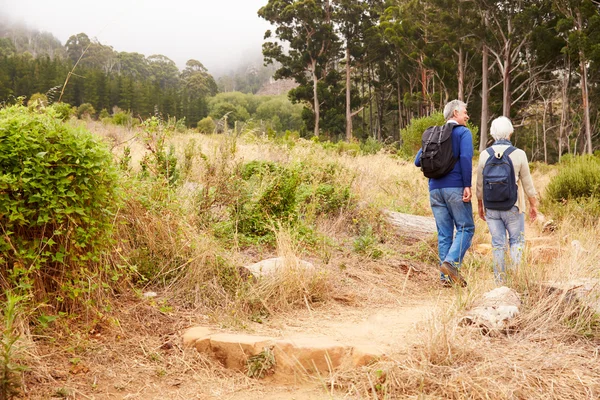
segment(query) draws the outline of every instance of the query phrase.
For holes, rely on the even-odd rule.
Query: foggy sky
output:
[[[112,46],[115,51],[136,52],[146,55],[161,54],[171,59],[182,69],[188,59],[195,59],[203,63],[212,75],[220,75],[233,69],[245,60],[259,58],[265,31],[270,28],[269,23],[257,16],[258,9],[267,4],[266,0],[54,0],[0,0],[0,10],[14,22],[24,22],[29,28],[50,32],[64,44],[71,35],[84,32],[92,39],[96,37],[102,44]]]

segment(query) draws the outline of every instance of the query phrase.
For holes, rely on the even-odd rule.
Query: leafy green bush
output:
[[[48,105],[48,99],[46,95],[44,94],[38,93],[34,93],[30,98],[26,105],[29,107],[44,107]]]
[[[0,238],[0,284],[4,290],[14,286],[38,299],[66,304],[80,302],[86,293],[98,289],[94,279],[102,270],[98,263],[109,240],[114,213],[118,205],[117,175],[109,150],[85,130],[62,123],[60,115],[51,107],[44,113],[39,113],[22,106],[13,106],[0,110]]]
[[[96,112],[93,106],[89,103],[84,103],[77,107],[76,106],[75,112],[76,116],[80,119],[85,118],[93,118],[96,113]]]
[[[549,182],[547,189],[547,193],[550,199],[558,202],[564,200],[586,198],[592,196],[600,197],[600,159],[591,156],[574,157],[571,161],[561,162],[561,167],[558,174]]]
[[[384,146],[382,142],[375,139],[371,137],[369,137],[363,142],[361,142],[360,146],[362,154],[377,154]]]
[[[216,128],[216,124],[212,118],[213,117],[207,116],[198,122],[197,127],[197,128],[200,133],[209,134],[214,133],[214,132]]]
[[[112,118],[113,120],[113,124],[123,126],[130,127],[134,125],[132,113],[119,110],[115,112],[114,113]]]
[[[55,114],[56,117],[63,121],[65,121],[69,119],[73,114],[73,108],[70,104],[59,102],[61,103],[54,103],[49,107],[54,110]]]

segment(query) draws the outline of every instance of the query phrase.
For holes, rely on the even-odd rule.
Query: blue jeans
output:
[[[437,228],[438,236],[438,251],[440,263],[446,261],[458,268],[467,250],[471,244],[475,229],[471,202],[463,202],[463,188],[442,188],[430,190],[430,202]]]
[[[513,206],[511,210],[503,211],[486,209],[486,219],[492,238],[492,243],[494,263],[494,275],[497,283],[503,283],[506,271],[506,264],[505,257],[507,249],[506,237],[508,233],[510,249],[511,263],[509,267],[515,268],[520,264],[525,244],[524,231],[525,221],[525,217],[524,213],[519,213],[518,207]]]

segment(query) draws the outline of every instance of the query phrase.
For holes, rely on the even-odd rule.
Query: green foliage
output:
[[[38,299],[48,298],[52,303],[78,303],[88,293],[99,288],[93,282],[98,273],[100,257],[108,244],[115,210],[118,205],[119,193],[116,188],[117,174],[112,162],[112,156],[106,147],[87,132],[62,123],[58,115],[50,107],[47,112],[39,113],[19,105],[0,109],[0,239],[0,273],[3,288],[18,287],[20,291],[31,294]]]
[[[48,99],[46,95],[44,94],[38,93],[34,93],[30,98],[27,103],[28,108],[29,107],[44,107],[48,105]]]
[[[303,237],[303,242],[309,245],[318,243],[318,235],[310,226],[316,217],[322,216],[337,215],[351,203],[350,181],[344,168],[337,164],[311,165],[303,163],[288,165],[256,160],[240,166],[237,171],[238,179],[234,185],[237,191],[230,190],[230,197],[220,199],[226,202],[230,212],[230,218],[217,225],[217,236],[224,237],[238,236],[244,244],[251,243],[272,243],[275,238],[273,229],[281,225],[293,227],[298,234]]]
[[[63,121],[67,120],[74,114],[72,106],[66,103],[58,102],[59,103],[54,103],[49,107],[54,110],[56,117]]]
[[[558,174],[552,179],[547,188],[547,196],[554,201],[560,201],[574,199],[587,198],[591,196],[595,196],[600,197],[600,160],[593,156],[582,156],[561,162],[561,167]]]
[[[131,113],[132,112],[127,112],[120,110],[118,110],[113,114],[112,119],[113,123],[116,125],[124,126],[129,127],[133,126],[133,117]]]
[[[276,363],[273,351],[270,347],[265,347],[263,351],[256,355],[252,356],[247,359],[247,375],[252,378],[263,378],[266,374],[273,374]]]
[[[216,124],[213,119],[212,117],[208,116],[198,122],[197,127],[197,128],[200,133],[209,134],[214,133],[214,132],[216,128]]]
[[[375,234],[371,225],[366,225],[360,228],[359,236],[354,240],[354,250],[358,253],[374,259],[380,259],[383,255],[383,251],[379,248],[378,244],[380,241],[376,234]]]
[[[86,118],[91,118],[95,116],[96,112],[93,106],[89,103],[84,103],[80,105],[81,106],[75,108],[75,114],[79,119]]]
[[[365,141],[360,143],[361,153],[364,154],[377,154],[380,150],[384,148],[384,146],[382,142],[375,139],[371,137],[368,137]]]
[[[141,160],[142,176],[147,176],[159,179],[165,179],[169,185],[174,185],[179,178],[180,172],[177,166],[177,159],[173,145],[169,146],[168,151],[166,147],[166,140],[170,134],[166,124],[158,117],[154,116],[142,122],[144,143],[149,151]]]

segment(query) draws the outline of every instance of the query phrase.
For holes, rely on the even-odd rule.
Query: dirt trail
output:
[[[370,306],[366,304],[357,307],[339,306],[313,311],[306,310],[295,314],[293,319],[289,318],[275,319],[262,329],[259,333],[277,334],[282,337],[326,337],[351,346],[371,346],[392,358],[417,339],[419,325],[424,323],[434,316],[451,294],[445,289],[424,294],[421,298],[408,300],[399,298],[397,306],[383,305]],[[221,393],[213,397],[234,400],[267,400],[284,399],[309,400],[353,398],[346,395],[329,391],[324,381],[302,382],[295,384],[283,384],[267,379],[256,386],[225,395]]]

